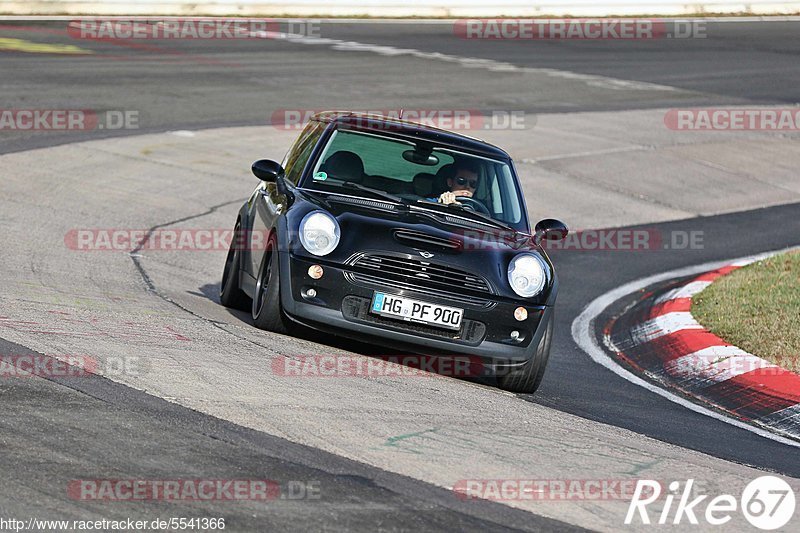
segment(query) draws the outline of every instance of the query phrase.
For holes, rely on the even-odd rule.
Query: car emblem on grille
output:
[[[431,253],[426,251],[421,251],[419,252],[421,256],[427,259],[431,258],[435,255]]]

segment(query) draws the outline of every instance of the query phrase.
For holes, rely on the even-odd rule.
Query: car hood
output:
[[[427,261],[433,264],[452,267],[481,276],[488,282],[496,298],[518,301],[522,299],[510,288],[507,275],[508,267],[512,259],[523,252],[540,256],[547,266],[548,281],[543,291],[537,297],[524,299],[531,304],[546,305],[556,280],[555,273],[547,254],[537,245],[533,243],[530,235],[520,232],[498,229],[468,221],[461,224],[454,223],[456,219],[431,211],[412,209],[379,200],[358,197],[336,198],[313,194],[304,194],[297,198],[306,204],[297,210],[290,227],[297,229],[302,216],[316,209],[328,212],[337,219],[341,232],[341,241],[332,253],[322,259],[326,262],[350,265],[357,261],[357,256],[365,254],[384,254]],[[308,255],[298,242],[293,251],[301,255]]]

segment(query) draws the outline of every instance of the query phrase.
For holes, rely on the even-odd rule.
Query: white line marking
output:
[[[597,342],[594,333],[594,323],[599,315],[614,302],[627,295],[658,282],[680,277],[698,274],[732,264],[735,260],[717,261],[657,274],[627,283],[600,296],[591,302],[573,322],[571,332],[574,340],[595,362],[608,369],[624,379],[664,398],[688,409],[777,442],[790,446],[800,448],[800,442],[786,438],[771,432],[723,415],[674,394],[643,379],[624,368],[611,358]],[[750,259],[757,260],[784,252],[800,249],[800,246],[747,257],[738,260]]]
[[[744,259],[731,263],[732,266],[741,267],[743,267],[749,265],[765,258],[761,257],[758,257],[756,258],[748,258]]]
[[[457,64],[465,68],[475,68],[484,69],[494,72],[516,72],[547,76],[553,78],[569,79],[583,82],[590,86],[598,87],[612,90],[626,90],[659,91],[671,92],[681,90],[675,87],[646,82],[634,81],[548,68],[521,67],[510,63],[489,59],[459,56],[437,52],[427,52],[410,48],[398,48],[390,46],[356,42],[330,38],[314,37],[297,34],[288,34],[269,32],[253,32],[252,36],[275,38],[306,45],[318,45],[327,46],[334,50],[342,51],[368,52],[391,57],[400,56],[409,56],[421,59],[440,61]]]
[[[693,281],[681,287],[668,291],[657,298],[654,303],[659,304],[669,301],[682,298],[690,298],[702,291],[710,285],[712,281]]]
[[[559,154],[536,158],[526,158],[519,160],[520,163],[535,164],[543,162],[573,158],[577,158],[630,152],[635,151],[644,151],[654,149],[650,146],[626,146],[620,147],[571,153]],[[585,135],[585,137],[596,139],[596,137]],[[541,130],[550,129],[548,128],[538,128]]]
[[[639,345],[679,331],[690,329],[698,330],[703,328],[694,318],[690,312],[670,312],[652,318],[636,325],[631,330],[631,334],[635,341],[635,345]]]
[[[758,419],[762,422],[779,428],[783,426],[791,427],[795,421],[800,420],[800,405],[795,405]]]

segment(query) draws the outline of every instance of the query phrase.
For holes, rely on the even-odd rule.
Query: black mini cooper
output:
[[[476,357],[496,376],[500,387],[514,392],[534,392],[540,385],[548,359],[553,332],[553,311],[559,284],[553,267],[540,242],[544,239],[561,239],[568,233],[565,224],[553,219],[541,220],[531,234],[524,198],[509,154],[483,141],[414,123],[372,115],[328,112],[315,115],[289,151],[282,165],[270,160],[256,161],[251,168],[260,183],[238,214],[232,244],[224,267],[220,297],[224,306],[250,310],[256,327],[285,334],[299,324],[321,331],[402,350],[434,356],[459,354]]]

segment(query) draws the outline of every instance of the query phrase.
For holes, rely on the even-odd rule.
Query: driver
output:
[[[452,177],[447,178],[447,185],[449,190],[441,194],[438,198],[438,202],[444,204],[450,204],[457,203],[457,197],[467,197],[472,198],[478,186],[479,182],[478,173],[479,169],[476,163],[469,161],[462,161],[455,164],[455,171]]]

